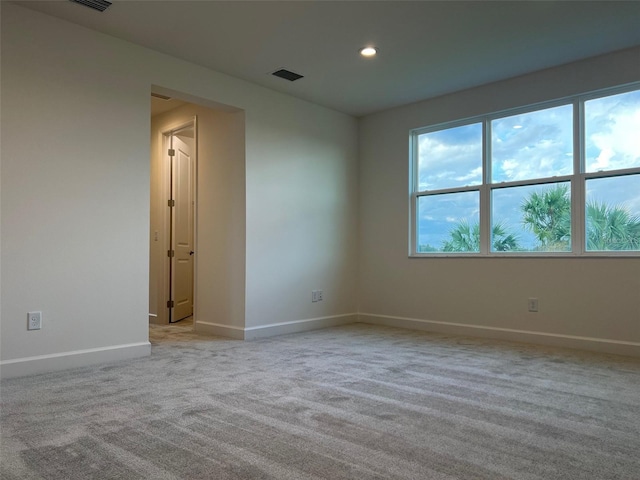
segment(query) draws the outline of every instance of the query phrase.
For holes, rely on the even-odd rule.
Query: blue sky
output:
[[[563,106],[497,119],[491,122],[492,183],[517,181],[571,174],[573,170],[573,133],[572,105]],[[585,167],[587,172],[593,172],[640,167],[640,90],[592,100],[585,102]],[[440,131],[422,134],[418,138],[418,182],[420,190],[433,190],[481,184],[482,178],[482,129],[481,122]],[[420,198],[418,206],[418,222],[419,243],[440,247],[451,229],[462,219],[475,224],[479,218],[479,199],[477,191]],[[593,200],[613,205],[622,205],[632,213],[640,216],[640,175],[589,180],[586,189],[587,201]],[[494,190],[492,220],[501,222],[517,234],[521,245],[532,249],[536,238],[522,228],[520,205],[531,192],[540,191],[548,186],[524,186]]]

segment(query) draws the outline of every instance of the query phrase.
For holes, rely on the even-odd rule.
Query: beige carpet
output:
[[[509,343],[423,333],[360,324],[249,342],[195,336],[189,326],[151,327],[152,355],[146,359],[3,381],[1,393],[1,479],[532,479],[640,479],[640,360]]]

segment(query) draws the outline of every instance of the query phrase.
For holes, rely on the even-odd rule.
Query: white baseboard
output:
[[[196,332],[206,334],[216,335],[241,340],[252,340],[286,334],[295,333],[330,327],[355,323],[358,319],[358,315],[354,313],[331,316],[298,320],[244,328],[213,323],[202,321],[196,321]]]
[[[355,313],[350,314],[346,314],[300,320],[270,324],[261,326],[244,328],[244,340],[251,340],[286,334],[296,333],[324,328],[350,324],[357,322],[359,316]]]
[[[244,328],[202,321],[196,321],[195,328],[196,333],[200,334],[220,336],[240,340],[244,340]]]
[[[358,314],[354,313],[284,322],[245,328],[200,321],[196,321],[196,332],[243,340],[250,340],[349,324],[358,322],[417,330],[437,332],[449,334],[490,338],[529,343],[579,349],[614,354],[640,357],[640,343],[624,341],[548,333],[484,326],[363,313]],[[120,345],[0,361],[0,378],[10,378],[36,374],[142,357],[150,355],[152,347],[148,341],[139,343]]]
[[[433,321],[419,319],[372,314],[360,313],[358,316],[359,322],[377,325],[382,325],[417,330],[436,332],[450,334],[490,338],[543,345],[577,349],[628,356],[640,357],[640,343],[624,341],[567,335],[493,327],[456,323]]]
[[[7,360],[0,362],[0,378],[10,378],[62,370],[142,357],[150,355],[151,351],[151,345],[148,341],[139,343],[129,344],[81,350]]]

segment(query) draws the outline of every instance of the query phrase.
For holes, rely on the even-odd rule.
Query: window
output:
[[[640,89],[635,88],[572,98],[563,101],[412,131],[412,255],[539,255],[640,254]]]

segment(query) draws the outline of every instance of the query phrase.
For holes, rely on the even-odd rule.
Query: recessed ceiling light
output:
[[[359,52],[362,56],[367,57],[372,57],[376,55],[377,53],[377,47],[368,46],[360,49]]]

